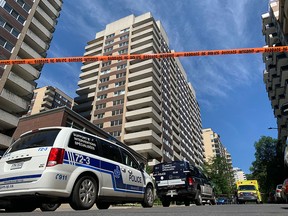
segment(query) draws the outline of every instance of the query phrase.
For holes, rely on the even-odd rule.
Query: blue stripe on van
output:
[[[111,176],[114,191],[130,193],[144,194],[144,187],[134,186],[135,185],[124,184],[123,181],[121,174],[120,168],[119,166],[112,163],[107,162],[103,161],[83,155],[75,155],[75,153],[65,151],[64,162],[66,164],[68,164],[95,170],[104,173],[110,174]],[[81,161],[83,163],[79,163],[80,159],[79,160],[79,156],[84,156],[83,157]],[[89,158],[89,164],[87,164],[88,162],[87,158]],[[70,160],[74,158],[74,162]],[[77,160],[77,156],[78,156],[78,160]],[[77,162],[75,159],[76,158]]]
[[[0,183],[6,182],[5,183],[8,181],[17,181],[12,183],[14,184],[15,183],[22,183],[18,181],[23,180],[37,178],[39,178],[43,175],[39,174],[34,174],[36,175],[32,175],[20,176],[12,177],[0,179]]]

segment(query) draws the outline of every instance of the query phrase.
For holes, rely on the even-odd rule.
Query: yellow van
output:
[[[241,180],[243,181],[238,181],[236,182],[237,192],[237,203],[242,204],[248,201],[249,202],[256,202],[257,204],[262,203],[262,201],[261,194],[259,190],[259,186],[257,180]]]

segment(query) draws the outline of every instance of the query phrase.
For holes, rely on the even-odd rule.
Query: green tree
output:
[[[214,157],[209,159],[208,164],[206,161],[204,164],[203,168],[203,172],[210,178],[212,183],[214,186],[215,194],[218,195],[222,194],[226,194],[229,196],[234,193],[233,192],[234,186],[234,182],[233,173],[231,168],[224,157]]]
[[[284,172],[284,168],[283,155],[281,149],[281,145],[279,144],[277,139],[273,139],[272,137],[263,136],[254,144],[255,150],[255,160],[250,168],[251,173],[253,178],[257,180],[260,186],[261,192],[267,194],[272,190],[275,189],[276,185],[283,182],[284,176],[283,177]]]

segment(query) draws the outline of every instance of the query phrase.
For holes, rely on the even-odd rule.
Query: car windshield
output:
[[[256,190],[255,186],[253,185],[240,185],[239,188],[239,190],[243,191],[248,190]]]
[[[10,153],[21,150],[30,148],[43,147],[53,146],[55,140],[60,130],[61,129],[54,129],[50,130],[44,130],[31,133],[25,135],[13,143],[6,153]]]

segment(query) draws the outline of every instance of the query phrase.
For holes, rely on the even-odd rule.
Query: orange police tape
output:
[[[183,57],[200,56],[226,55],[235,54],[253,54],[257,53],[278,52],[288,52],[288,46],[280,46],[278,47],[274,47],[252,48],[230,49],[224,50],[213,50],[203,51],[181,52],[168,53],[148,54],[134,54],[111,56],[95,56],[73,57],[51,58],[22,59],[10,60],[0,60],[0,65],[24,64],[36,64],[59,63],[82,62],[107,61],[112,60],[124,60],[139,59],[144,60],[142,59],[167,58]]]

